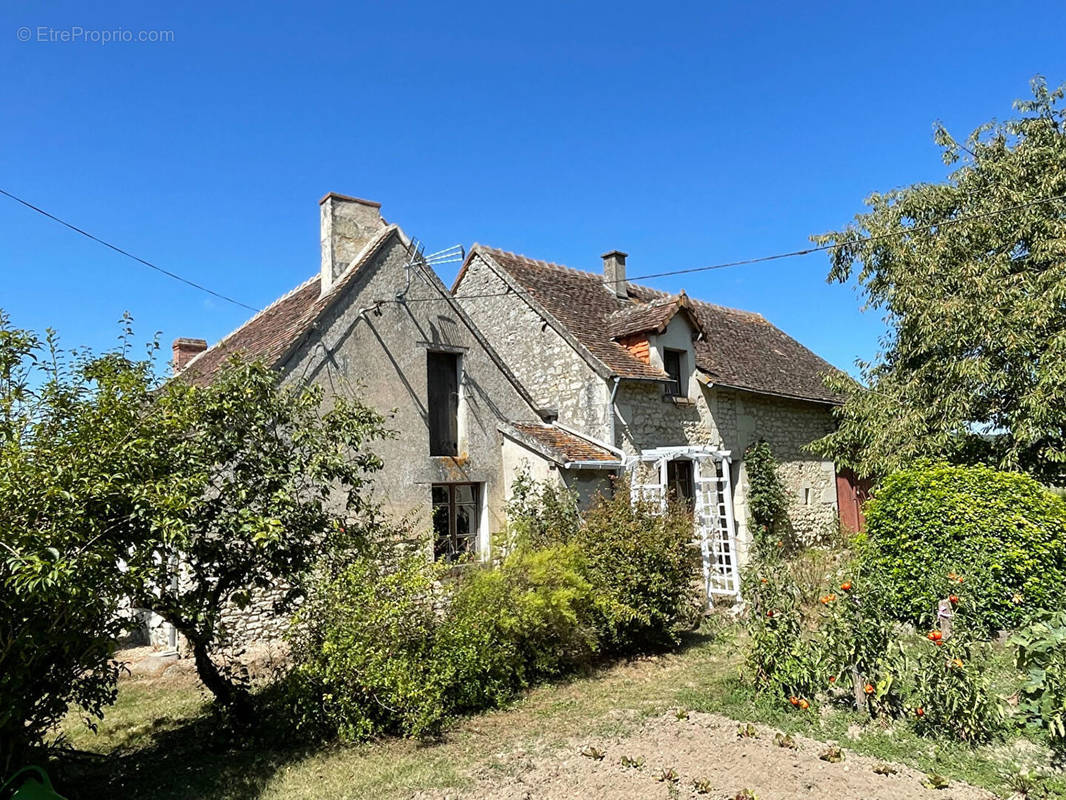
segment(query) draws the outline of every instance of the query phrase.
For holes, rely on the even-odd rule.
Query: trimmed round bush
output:
[[[941,464],[899,471],[887,477],[866,509],[867,526],[861,561],[862,572],[883,587],[884,610],[898,620],[924,626],[934,624],[938,600],[955,594],[970,620],[987,632],[1014,628],[1030,619],[1041,609],[1061,608],[1066,594],[1066,501],[1024,474],[1001,472],[985,466],[954,466]]]

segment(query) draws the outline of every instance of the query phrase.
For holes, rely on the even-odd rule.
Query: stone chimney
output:
[[[325,295],[361,251],[386,225],[380,214],[380,203],[330,192],[320,202],[321,284],[321,293]]]
[[[614,292],[617,297],[624,299],[628,297],[626,282],[626,262],[627,254],[617,250],[612,250],[602,255],[604,270],[604,282],[610,290]]]
[[[205,339],[183,338],[176,338],[172,344],[172,365],[175,373],[182,371],[189,362],[197,355],[207,349],[207,343]]]

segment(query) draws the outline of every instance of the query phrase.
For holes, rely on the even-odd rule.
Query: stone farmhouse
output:
[[[473,246],[451,290],[539,407],[552,410],[556,426],[622,452],[634,495],[662,502],[669,493],[688,500],[693,506],[704,557],[704,576],[709,596],[737,594],[737,564],[744,559],[748,542],[747,483],[743,453],[756,440],[770,443],[790,495],[789,518],[798,536],[810,540],[827,531],[838,519],[838,478],[834,465],[807,452],[804,446],[833,430],[832,409],[839,401],[821,381],[832,366],[758,315],[691,299],[684,292],[671,296],[626,280],[626,254],[616,250],[604,254],[602,274],[580,271],[477,244]],[[846,505],[856,494],[846,476],[839,478]],[[580,479],[568,477],[563,464],[562,481],[581,485]]]
[[[503,528],[505,497],[509,484],[508,466],[528,457],[580,474],[604,464],[619,466],[619,454],[554,425],[444,285],[403,229],[382,219],[378,203],[332,193],[320,200],[321,270],[208,349],[205,340],[177,339],[173,346],[175,371],[193,382],[207,382],[231,355],[261,360],[281,373],[283,381],[315,382],[323,387],[326,395],[351,394],[384,415],[396,437],[372,444],[386,466],[372,478],[375,496],[393,516],[406,518],[414,532],[433,532],[433,557],[450,561],[469,553],[488,553],[491,533]]]
[[[509,488],[520,470],[570,486],[585,503],[598,492],[613,492],[613,477],[629,473],[634,494],[662,503],[671,492],[692,502],[701,545],[708,598],[737,593],[737,568],[747,541],[743,452],[754,440],[768,440],[782,464],[792,498],[790,516],[799,534],[814,536],[838,518],[835,465],[807,454],[803,446],[832,429],[831,409],[837,401],[820,382],[829,365],[758,315],[663,293],[625,281],[625,254],[615,251],[604,256],[604,274],[582,272],[475,244],[449,292],[415,243],[399,226],[384,221],[378,203],[331,193],[320,201],[321,259],[319,272],[211,347],[201,338],[174,341],[174,369],[187,380],[206,383],[232,354],[263,360],[287,381],[316,382],[331,396],[351,394],[385,414],[396,437],[373,445],[386,466],[373,480],[373,492],[386,509],[425,537],[427,556],[448,561],[488,555],[493,533],[503,529]],[[256,611],[245,637],[269,636],[269,613]]]

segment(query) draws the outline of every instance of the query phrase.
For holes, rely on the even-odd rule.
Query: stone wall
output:
[[[733,460],[731,472],[739,550],[746,555],[750,541],[747,520],[747,477],[742,457],[748,446],[761,439],[767,441],[780,465],[780,474],[789,495],[788,515],[796,535],[803,541],[812,542],[823,536],[836,524],[837,512],[834,464],[806,452],[805,446],[833,430],[833,420],[828,406],[731,390],[701,387],[696,396],[678,401],[664,396],[660,385],[624,381],[616,398],[620,419],[617,425],[618,445],[630,455],[656,447],[686,445],[709,446],[729,450]]]
[[[602,441],[609,439],[609,386],[553,327],[548,324],[523,298],[514,293],[506,293],[507,284],[480,255],[475,255],[468,264],[457,298],[478,327],[489,336],[491,343],[540,406],[557,410],[560,421]],[[463,301],[464,294],[477,296]]]

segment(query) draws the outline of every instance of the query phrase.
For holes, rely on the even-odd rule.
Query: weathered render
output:
[[[284,382],[314,383],[323,387],[326,400],[350,394],[385,415],[395,436],[372,444],[385,467],[372,477],[372,495],[394,519],[401,520],[411,538],[425,543],[427,556],[453,557],[443,551],[438,532],[442,512],[454,538],[467,542],[474,557],[487,555],[493,534],[505,525],[505,496],[511,477],[521,465],[547,475],[572,459],[569,451],[579,449],[595,466],[618,467],[619,455],[554,427],[535,399],[525,390],[400,228],[383,221],[376,203],[330,193],[321,202],[321,268],[317,274],[208,349],[202,340],[179,339],[175,344],[175,364],[184,380],[206,383],[231,356],[261,360],[279,371]],[[226,619],[244,640],[262,640],[275,634],[283,623],[267,609],[271,597],[262,597],[247,612],[230,611]],[[440,418],[442,404],[454,426],[455,442],[448,441],[449,454],[432,453],[431,420]],[[434,394],[431,360],[441,357],[458,365],[454,391]]]
[[[615,251],[605,254],[603,274],[584,272],[475,244],[451,290],[539,404],[554,409],[560,423],[627,455],[634,481],[643,481],[665,461],[711,459],[728,465],[732,524],[737,529],[732,551],[743,558],[751,538],[747,526],[745,450],[758,440],[768,441],[778,459],[790,498],[789,519],[799,537],[814,540],[837,523],[835,466],[808,453],[805,446],[833,429],[831,409],[838,401],[820,380],[832,367],[756,314],[692,300],[683,293],[674,297],[625,281],[625,254]],[[675,385],[668,366],[681,372]]]

